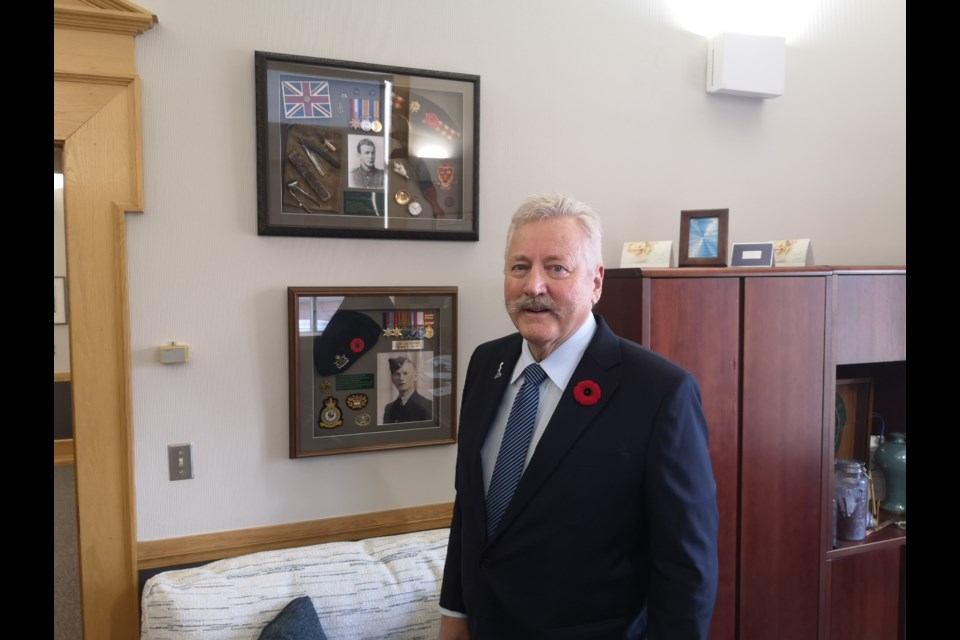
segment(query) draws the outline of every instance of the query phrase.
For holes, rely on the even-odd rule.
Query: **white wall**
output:
[[[564,190],[592,204],[605,220],[604,259],[617,267],[623,241],[678,238],[680,209],[729,207],[731,242],[810,237],[820,264],[905,264],[905,10],[903,0],[833,0],[787,49],[786,96],[765,101],[709,95],[704,90],[706,39],[670,24],[669,0],[392,0],[277,0],[144,0],[139,4],[157,14],[160,24],[136,39],[141,80],[146,207],[143,216],[127,216],[138,539],[146,540],[368,512],[451,500],[455,445],[288,460],[286,287],[313,285],[458,285],[460,292],[459,385],[474,345],[512,330],[501,304],[500,270],[506,221],[524,194]],[[259,237],[256,232],[254,50],[479,74],[481,79],[480,241],[475,243]],[[166,445],[183,442],[194,444],[195,480],[167,482]],[[173,340],[191,345],[191,362],[176,367],[157,364],[157,346]]]

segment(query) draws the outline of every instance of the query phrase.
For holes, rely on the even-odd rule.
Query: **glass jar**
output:
[[[838,459],[835,463],[835,484],[834,495],[837,507],[837,538],[841,540],[855,541],[862,540],[866,537],[868,505],[868,480],[862,463],[856,460]]]

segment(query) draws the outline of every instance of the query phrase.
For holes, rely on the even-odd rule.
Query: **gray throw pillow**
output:
[[[259,640],[327,640],[314,607],[310,596],[301,596],[288,603],[280,612],[263,630],[259,636]]]

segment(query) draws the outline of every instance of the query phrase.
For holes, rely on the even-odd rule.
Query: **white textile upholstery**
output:
[[[145,583],[142,599],[141,640],[218,639],[256,639],[264,628],[292,598],[310,595],[328,640],[385,638],[407,640],[437,637],[439,628],[438,602],[449,528],[349,542],[339,542],[257,553],[218,561],[197,568],[169,571],[154,576]]]

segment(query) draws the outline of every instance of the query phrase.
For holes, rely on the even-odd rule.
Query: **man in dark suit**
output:
[[[697,384],[691,375],[643,347],[617,337],[591,309],[601,296],[603,273],[599,218],[587,205],[562,197],[529,197],[515,213],[508,232],[504,285],[506,308],[519,333],[479,346],[468,367],[461,408],[454,511],[441,594],[441,639],[504,639],[707,638],[717,587],[717,524],[716,492]],[[528,376],[536,380],[546,377],[532,392],[538,399],[519,480],[501,508],[501,488],[516,430],[514,402]]]
[[[385,407],[383,424],[432,420],[432,405],[430,401],[417,392],[416,384],[417,376],[417,368],[411,359],[405,356],[389,357],[388,364],[391,375],[391,380],[398,392],[398,398]]]

